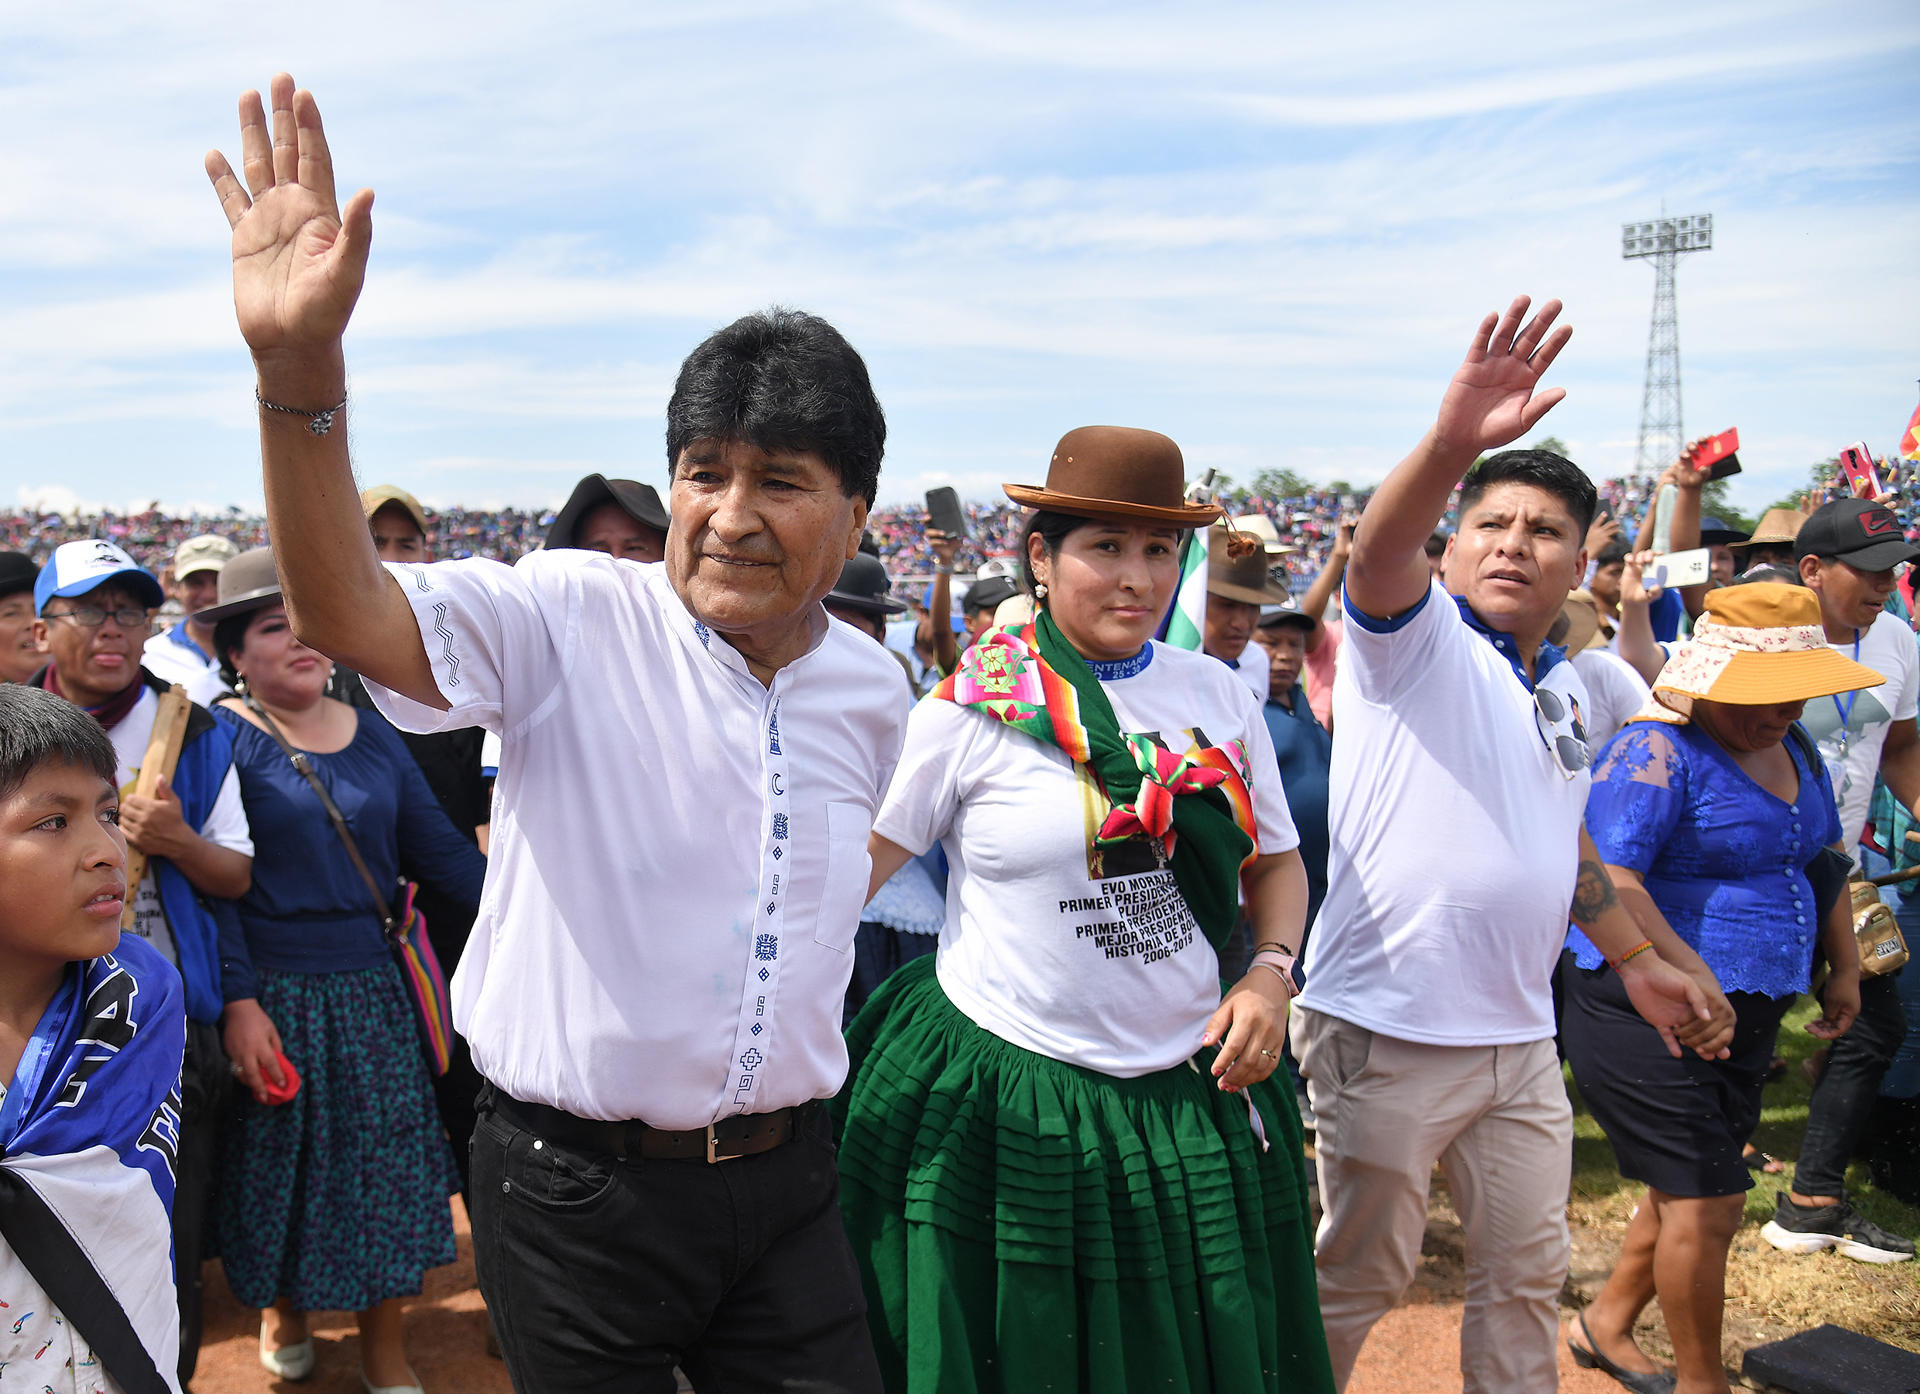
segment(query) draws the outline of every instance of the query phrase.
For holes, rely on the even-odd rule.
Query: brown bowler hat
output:
[[[1220,506],[1186,503],[1184,464],[1178,445],[1163,434],[1141,429],[1107,426],[1076,427],[1061,438],[1052,456],[1045,487],[1004,484],[1005,493],[1016,503],[1033,508],[1093,518],[1170,523],[1183,528],[1201,527],[1221,517]]]
[[[1269,555],[1251,534],[1241,534],[1246,540],[1238,550],[1231,544],[1236,535],[1224,526],[1214,526],[1209,534],[1207,594],[1260,606],[1283,604],[1291,593],[1272,579],[1269,566]],[[1236,549],[1243,553],[1235,557]]]

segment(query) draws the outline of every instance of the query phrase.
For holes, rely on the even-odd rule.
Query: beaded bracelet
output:
[[[1609,960],[1611,967],[1617,971],[1627,962],[1639,955],[1655,948],[1651,940],[1643,940],[1642,942],[1616,959]]]

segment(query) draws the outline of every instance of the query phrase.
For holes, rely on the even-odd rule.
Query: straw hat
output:
[[[1757,582],[1708,591],[1705,610],[1688,641],[1680,645],[1658,675],[1650,702],[1637,716],[1681,725],[1689,721],[1694,700],[1703,699],[1737,705],[1784,703],[1882,685],[1887,680],[1879,673],[1844,656],[1827,644],[1817,597],[1804,587],[1774,582]]]
[[[1263,514],[1243,514],[1231,519],[1231,527],[1236,531],[1254,536],[1262,542],[1269,557],[1277,557],[1297,554],[1301,551],[1299,547],[1283,542],[1272,519]]]
[[[1792,544],[1807,516],[1797,509],[1775,508],[1769,510],[1763,515],[1751,536],[1741,543],[1731,544],[1736,550],[1759,545],[1787,546]]]
[[[1013,502],[1032,508],[1091,518],[1170,523],[1181,528],[1195,528],[1216,521],[1224,512],[1218,505],[1186,503],[1184,461],[1177,444],[1165,435],[1148,430],[1108,426],[1086,426],[1068,432],[1056,446],[1044,486],[1005,484],[1003,488]]]

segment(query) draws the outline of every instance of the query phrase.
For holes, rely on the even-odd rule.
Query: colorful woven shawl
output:
[[[1143,834],[1159,839],[1180,890],[1202,931],[1217,948],[1229,937],[1237,917],[1239,870],[1257,851],[1251,796],[1227,750],[1209,746],[1192,755],[1175,754],[1143,737],[1123,734],[1107,697],[1090,668],[1043,609],[1024,629],[1011,626],[991,630],[965,652],[955,673],[939,684],[930,696],[976,709],[1042,743],[1054,745],[1093,772],[1112,807],[1096,836],[1104,844]]]

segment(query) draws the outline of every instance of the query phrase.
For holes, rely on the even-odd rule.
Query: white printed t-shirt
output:
[[[1098,849],[1092,839],[1111,808],[1091,777],[1059,749],[946,700],[926,699],[912,711],[900,764],[876,824],[878,834],[917,855],[942,841],[950,862],[946,923],[935,964],[940,984],[955,1006],[982,1028],[1024,1049],[1117,1077],[1136,1077],[1176,1065],[1198,1051],[1204,1024],[1220,1002],[1218,959],[1146,838]],[[1266,723],[1245,684],[1215,657],[1153,644],[1143,670],[1102,684],[1123,732],[1155,735],[1170,749],[1242,744],[1261,854],[1298,847]]]
[[[144,688],[134,707],[108,732],[116,756],[116,779],[122,798],[133,792],[150,741],[157,712],[157,697],[152,688]],[[202,838],[218,846],[252,858],[254,850],[236,768],[229,765],[206,821],[197,830]],[[169,962],[178,967],[178,951],[160,899],[153,870],[149,866],[134,893],[131,932],[150,942]]]
[[[1435,580],[1416,608],[1388,622],[1364,616],[1346,604],[1347,625],[1334,692],[1335,742],[1331,769],[1329,890],[1310,936],[1300,1005],[1396,1038],[1435,1045],[1513,1044],[1547,1039],[1556,1033],[1549,984],[1563,944],[1575,882],[1578,840],[1590,779],[1586,769],[1568,779],[1550,752],[1536,719],[1534,699],[1507,654],[1464,619],[1454,599]],[[1562,661],[1542,676],[1542,684],[1587,707],[1591,697],[1571,664]]]
[[[1914,719],[1920,708],[1920,652],[1914,632],[1896,616],[1882,612],[1860,637],[1857,656],[1854,643],[1832,643],[1828,646],[1886,677],[1885,684],[1846,695],[1813,697],[1806,702],[1801,723],[1815,741],[1834,787],[1844,845],[1858,862],[1857,844],[1866,826],[1873,789],[1889,727],[1894,721]],[[1844,754],[1842,748],[1842,726],[1846,733]]]
[[[481,559],[389,566],[413,606],[445,713],[366,682],[376,706],[403,730],[434,731],[476,724],[503,736],[483,901],[452,986],[454,1020],[483,1075],[511,1096],[589,1117],[689,1130],[740,1112],[763,1113],[835,1094],[847,1071],[840,1019],[870,867],[866,841],[904,734],[898,665],[874,643],[815,608],[813,646],[763,686],[732,647],[694,618],[670,585],[664,567],[564,548],[531,553],[512,567]]]

